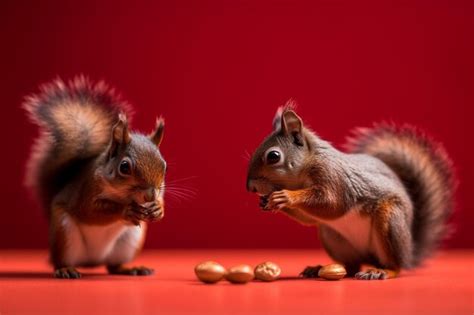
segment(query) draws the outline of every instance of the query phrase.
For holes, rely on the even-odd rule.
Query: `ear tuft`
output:
[[[161,143],[163,139],[164,133],[164,119],[161,115],[160,117],[158,117],[156,121],[156,125],[155,129],[149,136],[152,142],[158,147]]]
[[[282,116],[283,110],[284,112],[284,108],[283,106],[279,106],[277,110],[274,117],[272,124],[273,128],[273,131],[277,131],[281,129]]]
[[[296,111],[296,110],[298,106],[297,102],[294,98],[290,98],[285,104],[283,107],[284,107],[284,111]]]
[[[278,107],[278,108],[275,114],[272,125],[273,127],[273,131],[276,131],[281,130],[282,126],[282,115],[287,111],[293,111],[295,110],[297,106],[297,102],[292,98],[290,98],[285,104],[285,105]]]

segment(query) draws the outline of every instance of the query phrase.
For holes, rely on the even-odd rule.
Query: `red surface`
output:
[[[179,183],[197,190],[198,195],[189,201],[179,201],[167,196],[168,207],[164,222],[151,226],[147,247],[318,247],[313,229],[303,228],[284,217],[265,214],[258,211],[256,198],[245,191],[246,152],[251,152],[268,132],[275,109],[293,96],[299,103],[301,116],[321,135],[339,146],[351,128],[382,120],[411,123],[420,126],[444,143],[456,164],[461,182],[455,223],[458,231],[447,245],[451,247],[474,247],[472,228],[474,213],[469,207],[472,196],[474,172],[471,122],[474,100],[474,2],[445,0],[383,1],[376,0],[286,1],[207,0],[149,1],[29,1],[1,0],[0,5],[0,66],[2,70],[1,99],[2,169],[1,192],[0,248],[29,247],[45,248],[47,241],[46,222],[37,206],[28,198],[22,185],[23,167],[36,131],[19,108],[23,95],[35,91],[37,85],[58,75],[68,78],[80,72],[97,79],[104,78],[116,86],[137,109],[134,126],[144,132],[152,129],[155,115],[164,114],[167,123],[162,152],[170,163],[169,180],[194,177]]]
[[[142,278],[104,275],[104,269],[88,271],[81,280],[62,280],[52,279],[45,261],[45,252],[23,251],[0,252],[0,314],[7,314],[204,314],[370,314],[472,314],[474,310],[474,277],[472,271],[474,252],[460,251],[445,252],[427,263],[425,268],[403,273],[400,278],[382,281],[363,281],[344,279],[340,281],[308,280],[295,278],[305,265],[331,262],[323,252],[303,250],[294,251],[282,250],[199,251],[195,250],[179,251],[146,251],[137,262],[157,268],[156,275]],[[202,284],[196,280],[193,271],[195,264],[208,259],[217,260],[228,267],[242,263],[255,264],[269,260],[278,263],[282,269],[282,280],[270,283],[253,282],[245,285],[233,285],[224,281],[214,285]]]

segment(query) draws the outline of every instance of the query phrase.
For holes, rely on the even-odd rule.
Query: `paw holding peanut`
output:
[[[275,191],[270,194],[265,196],[261,196],[259,204],[263,210],[277,210],[292,206],[294,202],[293,201],[292,193],[288,190],[281,190],[279,191]]]
[[[159,203],[153,202],[149,202],[141,204],[137,204],[136,202],[132,202],[125,210],[125,218],[133,223],[133,224],[138,225],[140,224],[140,221],[157,221],[162,219],[164,215],[163,209]]]
[[[279,190],[281,191],[276,191],[270,194],[268,201],[267,207],[271,209],[282,209],[282,208],[291,206],[292,203],[290,193],[288,190]]]

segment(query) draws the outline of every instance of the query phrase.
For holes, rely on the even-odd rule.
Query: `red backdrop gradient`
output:
[[[155,116],[162,114],[166,119],[166,136],[161,150],[170,163],[168,180],[188,179],[179,183],[197,191],[197,196],[189,200],[168,199],[165,221],[150,226],[147,247],[317,247],[316,229],[302,227],[283,216],[259,212],[256,198],[245,191],[246,152],[251,152],[271,129],[271,121],[276,108],[290,98],[298,100],[300,114],[320,135],[339,146],[352,127],[370,125],[373,121],[388,120],[420,126],[444,143],[455,162],[459,176],[458,205],[453,221],[458,230],[446,244],[451,247],[473,247],[474,212],[470,204],[474,174],[472,159],[472,107],[474,103],[474,9],[472,1],[358,1],[346,0],[304,1],[136,1],[21,1],[5,0],[0,3],[1,48],[1,97],[2,171],[1,190],[0,248],[23,247],[45,247],[47,243],[47,223],[41,211],[22,186],[24,166],[36,129],[27,120],[20,106],[23,95],[36,91],[37,85],[58,75],[66,79],[82,72],[94,79],[105,79],[120,90],[137,109],[133,127],[147,132],[153,127]]]

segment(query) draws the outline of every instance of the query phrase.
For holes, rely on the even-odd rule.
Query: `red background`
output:
[[[164,114],[167,125],[162,151],[170,163],[168,180],[188,178],[181,185],[197,190],[197,196],[187,201],[169,199],[165,220],[150,227],[147,247],[318,247],[315,229],[302,227],[285,217],[259,212],[256,198],[245,191],[246,151],[251,152],[271,129],[271,121],[276,107],[292,97],[300,103],[299,111],[306,122],[325,138],[340,146],[351,128],[382,120],[411,123],[420,126],[444,143],[455,162],[460,180],[457,211],[453,219],[458,231],[446,244],[451,247],[473,247],[474,213],[469,205],[474,174],[472,162],[472,128],[468,128],[468,119],[472,119],[474,59],[474,9],[471,1],[280,1],[152,1],[148,3],[111,1],[3,1],[0,5],[1,59],[2,172],[1,191],[0,247],[45,247],[47,243],[47,225],[41,211],[22,186],[24,166],[36,129],[26,119],[20,105],[23,95],[36,91],[37,85],[58,75],[66,79],[81,72],[95,79],[105,79],[120,90],[136,109],[134,127],[147,132],[153,127],[155,115]]]

